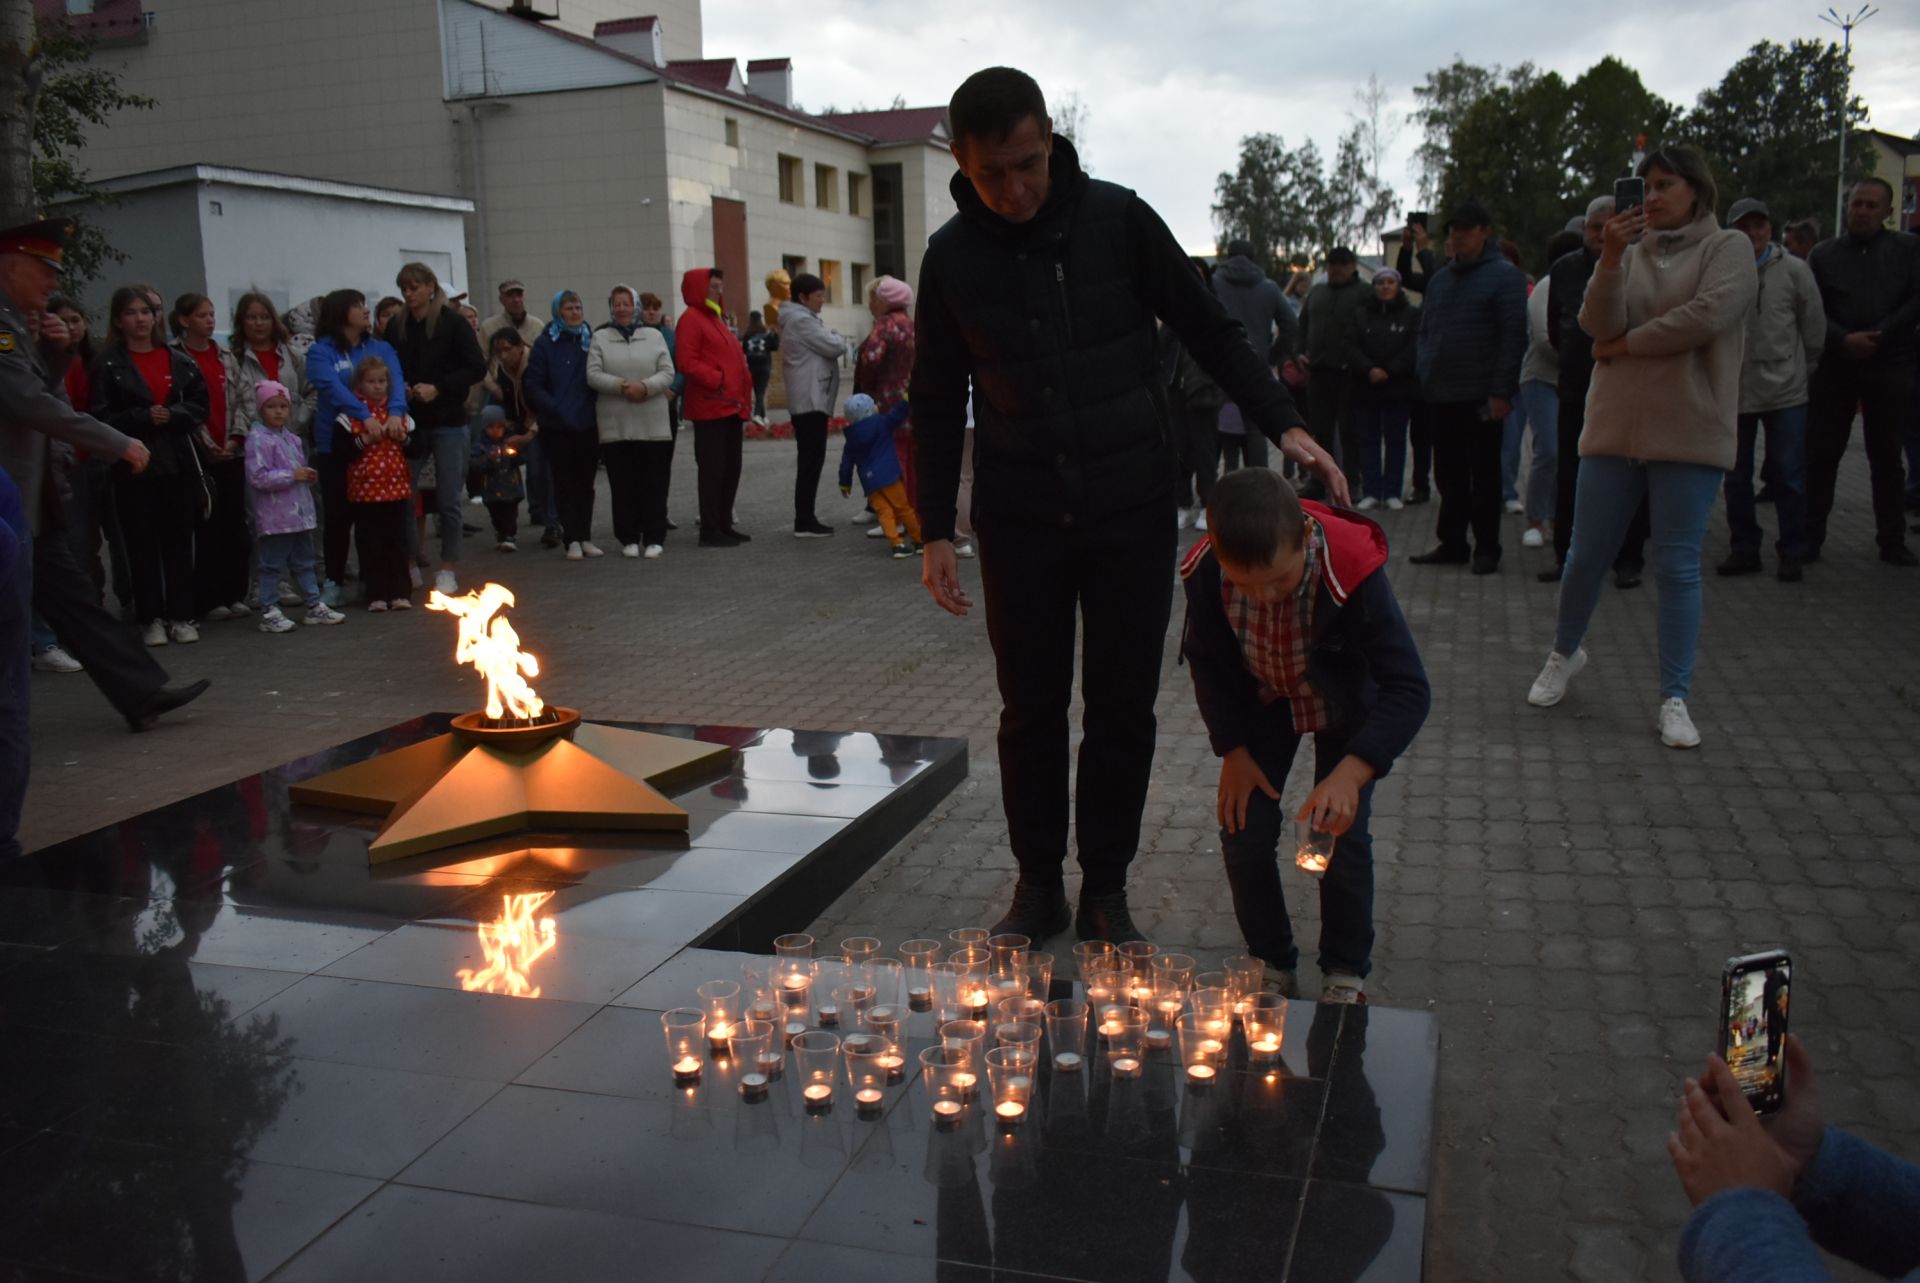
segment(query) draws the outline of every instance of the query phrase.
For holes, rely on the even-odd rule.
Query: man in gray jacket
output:
[[[1359,488],[1359,448],[1352,436],[1351,419],[1352,374],[1346,362],[1355,317],[1371,295],[1370,288],[1358,279],[1358,261],[1352,249],[1342,246],[1331,249],[1326,262],[1326,280],[1312,286],[1299,316],[1302,359],[1309,371],[1307,414],[1314,440],[1340,460],[1350,488]],[[1397,493],[1401,479],[1393,478],[1388,485]],[[1313,497],[1309,486],[1301,496]]]
[[[1256,250],[1249,240],[1229,240],[1226,258],[1216,266],[1212,279],[1212,290],[1230,315],[1245,328],[1250,346],[1265,365],[1273,366],[1294,352],[1298,328],[1291,308],[1285,304],[1280,286],[1270,279],[1254,258]]]
[[[794,534],[801,539],[833,535],[832,528],[819,520],[815,510],[818,481],[825,458],[829,418],[836,407],[840,380],[840,365],[849,351],[848,340],[824,324],[818,316],[826,301],[826,288],[822,278],[804,272],[792,280],[793,297],[779,306],[778,323],[787,397],[797,449]]]
[[[1777,577],[1781,582],[1800,582],[1807,553],[1807,431],[1809,378],[1826,342],[1826,316],[1817,285],[1807,264],[1772,242],[1772,224],[1767,206],[1756,198],[1736,200],[1727,222],[1753,240],[1760,285],[1755,309],[1748,314],[1740,391],[1736,464],[1724,484],[1732,553],[1716,567],[1722,577],[1760,572],[1762,539],[1752,482],[1756,438],[1762,429],[1779,527]]]

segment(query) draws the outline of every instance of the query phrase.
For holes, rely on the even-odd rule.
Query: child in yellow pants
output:
[[[877,413],[872,397],[859,392],[848,399],[844,410],[849,423],[843,434],[843,454],[840,466],[840,490],[844,497],[850,495],[853,471],[857,468],[865,491],[896,561],[908,559],[920,551],[921,531],[917,515],[908,501],[901,465],[893,443],[893,430],[907,420],[909,409],[904,399],[884,414]]]

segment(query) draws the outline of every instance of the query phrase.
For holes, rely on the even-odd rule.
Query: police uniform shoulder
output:
[[[1181,560],[1179,567],[1180,578],[1184,580],[1189,578],[1211,559],[1211,535],[1202,538],[1191,547]]]
[[[31,348],[31,338],[17,312],[10,306],[0,306],[0,356],[25,355]]]

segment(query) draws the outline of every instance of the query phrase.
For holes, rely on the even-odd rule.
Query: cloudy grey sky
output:
[[[1280,133],[1293,145],[1311,136],[1329,155],[1353,105],[1353,90],[1375,72],[1401,115],[1413,107],[1412,87],[1458,52],[1472,61],[1508,65],[1528,60],[1571,78],[1610,52],[1637,69],[1653,92],[1688,105],[1755,42],[1839,35],[1817,19],[1812,0],[1754,0],[1735,6],[1711,0],[1624,0],[1585,22],[1570,21],[1571,5],[1462,0],[1443,6],[1395,1],[1343,8],[1339,34],[1331,34],[1324,5],[1251,0],[1189,0],[1181,5],[1128,0],[972,0],[967,5],[918,7],[907,0],[839,0],[824,4],[788,4],[761,0],[705,0],[704,37],[708,57],[792,57],[798,98],[806,106],[885,106],[899,93],[913,106],[942,104],[970,71],[999,62],[1034,73],[1051,98],[1076,91],[1090,110],[1088,158],[1098,175],[1139,189],[1191,249],[1212,246],[1211,198],[1217,174],[1234,165],[1239,137],[1259,130]],[[1883,11],[1855,32],[1855,83],[1879,129],[1911,136],[1920,128],[1920,3],[1888,0]],[[1408,159],[1418,136],[1410,125],[1401,129],[1390,170],[1405,205],[1416,194]]]

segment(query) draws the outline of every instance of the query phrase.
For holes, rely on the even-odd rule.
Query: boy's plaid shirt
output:
[[[1284,697],[1290,703],[1294,729],[1301,734],[1322,730],[1331,723],[1332,709],[1307,677],[1311,650],[1312,616],[1320,585],[1325,555],[1324,537],[1318,523],[1312,517],[1306,518],[1305,567],[1299,588],[1283,600],[1263,603],[1246,596],[1222,576],[1222,596],[1227,618],[1239,642],[1246,666],[1259,684],[1261,701],[1267,704]]]

